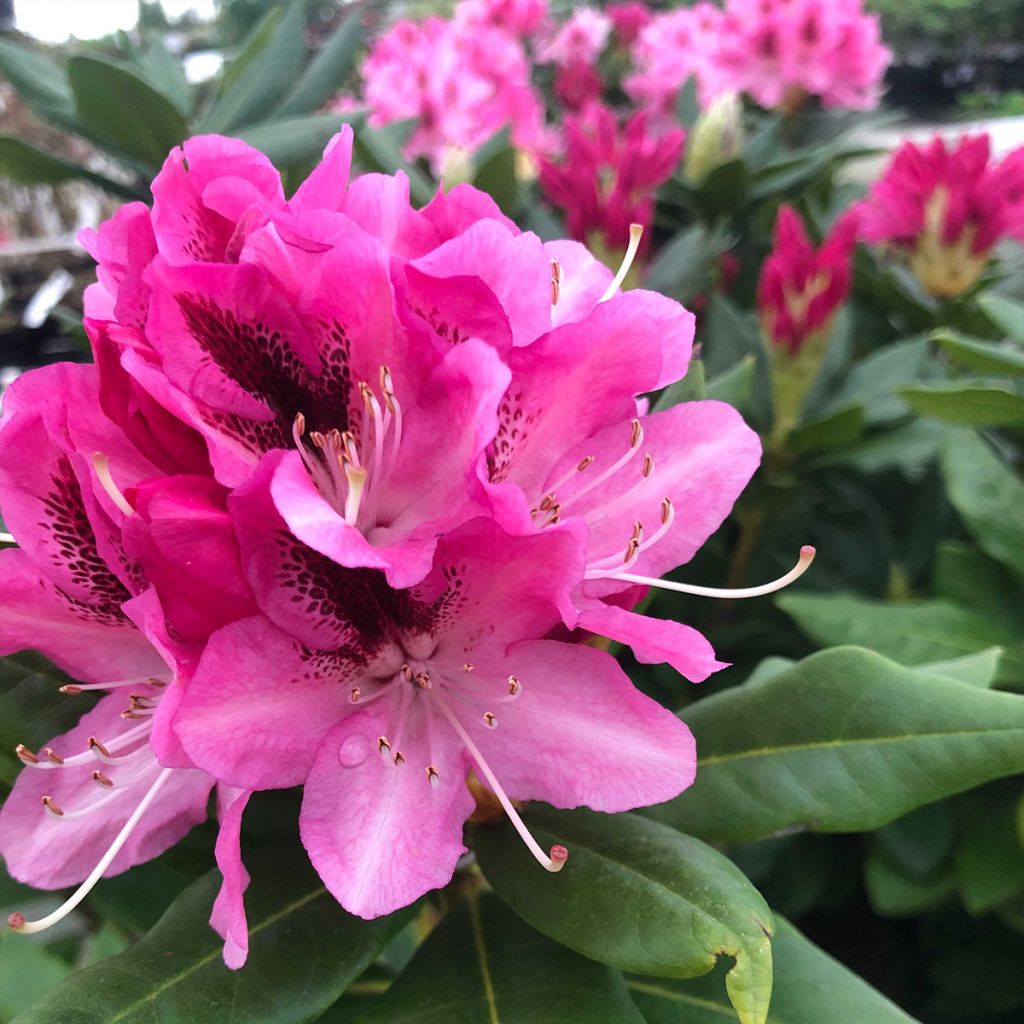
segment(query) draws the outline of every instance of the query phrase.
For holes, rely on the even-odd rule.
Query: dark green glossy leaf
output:
[[[525,819],[544,849],[558,842],[569,849],[569,859],[559,875],[551,875],[540,869],[509,824],[477,830],[473,841],[482,869],[497,893],[533,926],[576,951],[624,970],[662,977],[692,978],[710,972],[721,954],[737,960],[726,977],[726,991],[743,1024],[763,1024],[771,995],[771,914],[762,897],[733,863],[705,843],[632,814],[606,815],[584,810],[564,811],[533,807]]]
[[[1014,376],[1024,375],[1024,352],[1019,345],[1003,344],[971,337],[949,328],[945,328],[933,333],[933,337],[940,348],[947,353],[951,361],[968,369]]]
[[[942,466],[947,485],[949,499],[963,519],[968,531],[981,549],[1020,577],[1024,578],[1024,481],[1008,466],[1000,460],[992,448],[979,437],[966,431],[956,431],[947,436],[942,453]]]
[[[988,292],[978,296],[978,303],[995,326],[1005,332],[1007,336],[1017,342],[1024,343],[1024,304],[1014,299],[994,292]]]
[[[703,400],[707,397],[705,377],[703,363],[699,360],[692,360],[689,364],[685,377],[667,387],[658,397],[652,406],[652,412],[662,411],[673,407],[683,402]]]
[[[179,112],[186,118],[190,116],[192,108],[192,88],[185,76],[181,61],[171,54],[159,39],[155,39],[136,59],[138,66],[149,83],[171,101]]]
[[[849,970],[803,936],[792,924],[776,915],[776,931],[772,941],[775,965],[772,1001],[766,1024],[894,1024],[917,1024],[914,1020]],[[734,1016],[723,994],[723,966],[713,973],[693,981],[670,981],[631,977],[627,979],[627,987],[648,1024],[726,1024]]]
[[[68,76],[75,99],[78,118],[89,137],[110,146],[154,169],[162,165],[169,151],[182,142],[189,134],[188,126],[181,114],[170,101],[129,68],[106,59],[88,56],[72,57],[68,64]]]
[[[362,42],[362,27],[360,14],[358,10],[347,16],[319,51],[275,113],[275,119],[314,113],[337,93],[352,70],[357,52]]]
[[[266,119],[267,114],[296,79],[305,55],[305,19],[301,3],[289,3],[283,15],[280,8],[271,10],[250,36],[238,57],[227,67],[221,81],[221,88],[213,105],[202,121],[203,131],[224,133],[234,128],[252,125]]]
[[[694,703],[683,715],[696,736],[699,755],[696,783],[681,796],[646,812],[656,819],[705,838],[746,841],[795,827],[831,833],[872,830],[919,806],[1024,769],[1024,697],[983,689],[937,676],[928,678],[860,648],[839,648],[814,655],[790,669],[752,687],[741,686]]]
[[[458,907],[433,932],[386,994],[371,1007],[324,1018],[334,1024],[559,1024],[643,1024],[643,1019],[628,996],[622,976],[615,970],[583,958],[530,928],[492,895],[472,895]]]
[[[983,688],[991,688],[997,679],[1004,652],[1002,647],[993,647],[977,653],[943,661],[932,662],[919,666],[914,670],[923,675],[940,676]]]
[[[875,845],[870,851],[864,865],[864,886],[874,912],[882,917],[895,918],[911,917],[941,905],[949,899],[956,889],[951,867],[944,866],[927,875],[919,876],[909,872],[895,862],[885,850]]]
[[[1016,579],[1013,574],[969,541],[943,541],[936,550],[932,581],[932,588],[936,596],[947,598],[984,615],[1002,624],[1010,631],[1024,636],[1024,624],[1018,610],[1024,605],[1024,584]]]
[[[4,928],[0,938],[0,1021],[9,1021],[38,1000],[70,973],[71,968],[48,949],[40,937],[24,937]]]
[[[965,380],[934,382],[899,388],[898,392],[917,414],[956,424],[977,427],[1024,426],[1024,398],[999,383]]]
[[[824,451],[850,446],[860,439],[865,429],[865,409],[859,405],[853,405],[810,422],[802,424],[790,433],[785,444],[795,454],[806,454]]]
[[[128,199],[138,199],[141,195],[129,187],[79,165],[55,156],[37,148],[14,136],[2,135],[0,139],[0,176],[24,184],[32,185],[43,184],[55,184],[74,179],[87,180],[112,193]]]
[[[72,975],[45,999],[17,1018],[17,1024],[150,1024],[154,1021],[238,1024],[296,1024],[315,1018],[370,964],[385,941],[409,919],[405,912],[368,922],[345,913],[315,875],[301,849],[263,851],[248,859],[252,881],[246,896],[250,941],[249,961],[241,971],[230,972],[221,961],[221,941],[207,923],[220,876],[214,870],[183,893],[149,934],[123,953]]]
[[[748,355],[739,361],[731,368],[708,382],[706,390],[708,398],[726,402],[742,411],[748,405],[752,389],[756,364],[756,356]]]
[[[714,282],[716,261],[727,246],[721,234],[710,233],[703,225],[696,225],[678,234],[658,250],[646,272],[643,287],[669,295],[684,303],[709,290]]]
[[[955,853],[955,873],[956,885],[966,909],[971,914],[984,914],[1024,892],[1024,839],[1017,832],[1017,812],[1020,799],[1018,787],[1008,787],[1005,791],[978,793],[961,811],[960,834]]]
[[[509,215],[514,213],[519,202],[519,184],[516,174],[516,151],[510,147],[505,147],[480,162],[472,183],[475,187],[487,193],[496,201],[503,212]]]
[[[0,39],[0,70],[18,91],[32,110],[45,121],[51,120],[69,126],[74,120],[75,107],[74,100],[63,69],[49,60],[35,53],[25,45],[16,43],[8,39]]]

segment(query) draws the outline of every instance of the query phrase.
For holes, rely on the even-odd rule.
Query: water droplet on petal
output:
[[[370,738],[362,734],[350,734],[339,744],[338,757],[341,766],[347,768],[355,768],[362,764],[368,756],[371,748]]]

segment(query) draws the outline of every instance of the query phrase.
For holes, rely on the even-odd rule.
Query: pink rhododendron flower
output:
[[[39,931],[57,922],[77,906],[100,877],[114,875],[162,853],[206,817],[207,800],[215,780],[193,766],[166,725],[179,696],[162,649],[139,628],[154,618],[154,602],[138,563],[125,551],[121,533],[132,512],[121,490],[159,472],[112,422],[96,412],[100,398],[96,367],[61,364],[32,372],[16,381],[6,393],[0,431],[0,509],[20,548],[0,551],[0,654],[31,647],[41,650],[81,682],[62,688],[70,695],[96,690],[105,694],[67,734],[53,738],[39,753],[19,745],[18,754],[25,766],[0,814],[0,848],[11,876],[36,887],[50,889],[82,884],[60,908],[38,921],[26,922],[20,913],[12,915],[10,925],[20,931]],[[220,860],[227,879],[241,871],[240,861],[226,853]]]
[[[898,150],[862,206],[861,233],[868,242],[887,243],[906,254],[911,268],[926,290],[937,296],[955,296],[970,288],[984,272],[992,248],[1005,236],[1024,241],[1024,147],[1018,148],[997,165],[991,161],[989,135],[962,136],[954,146],[937,137],[926,147],[908,141]]]
[[[855,209],[841,217],[818,250],[813,246],[799,216],[793,208],[783,205],[776,219],[772,251],[762,267],[758,290],[759,313],[764,331],[771,344],[795,353],[812,337],[828,332],[833,317],[848,295],[851,281],[851,259],[858,231],[859,215]]]
[[[514,799],[617,811],[671,798],[691,783],[694,767],[693,740],[682,721],[634,689],[611,655],[577,641],[592,633],[629,643],[641,661],[668,661],[694,681],[722,666],[699,632],[631,611],[650,585],[700,594],[720,592],[654,578],[686,561],[721,522],[759,461],[758,440],[730,407],[708,401],[647,416],[644,396],[685,374],[693,336],[692,316],[671,300],[643,291],[618,292],[640,240],[634,225],[628,258],[615,276],[575,242],[547,243],[515,229],[480,192],[461,186],[414,211],[403,175],[349,178],[352,131],[344,130],[289,201],[268,161],[244,144],[214,137],[192,139],[171,155],[153,186],[155,208],[130,207],[86,240],[101,263],[86,319],[100,365],[88,373],[91,403],[74,402],[75,416],[43,421],[55,446],[67,445],[94,545],[81,547],[133,622],[113,624],[152,659],[146,680],[174,665],[172,685],[137,692],[130,712],[152,722],[150,745],[166,792],[181,773],[220,783],[217,859],[225,879],[212,916],[232,967],[247,951],[240,819],[252,790],[303,785],[300,831],[313,863],[344,907],[367,918],[388,912],[449,881],[463,849],[462,826],[473,806],[469,773],[493,791],[539,862],[554,872],[568,853],[540,848],[518,816]],[[19,540],[58,512],[44,503],[50,477],[23,455],[7,472],[17,484],[0,497]],[[62,654],[31,608],[0,641]],[[3,433],[31,428],[28,397],[5,412]],[[40,592],[83,584],[59,564]],[[73,608],[83,640],[99,649],[99,626]],[[807,554],[786,578],[737,596],[774,590],[807,566]],[[100,404],[110,418],[91,424],[80,411]],[[623,195],[641,179],[626,161]],[[109,461],[82,462],[81,451],[106,452]],[[94,591],[66,593],[88,604]],[[73,392],[70,376],[52,394]]]
[[[701,2],[692,6],[654,15],[648,24],[641,29],[633,45],[631,53],[634,70],[623,79],[623,87],[629,97],[657,123],[675,123],[675,106],[680,90],[690,78],[696,78],[700,103],[705,106],[730,85],[715,61],[723,12],[710,3]]]
[[[654,190],[671,176],[680,161],[685,135],[678,127],[658,136],[650,131],[648,119],[641,113],[634,114],[623,124],[609,107],[591,103],[579,116],[567,115],[565,123],[565,155],[560,161],[544,160],[541,165],[540,184],[549,200],[566,212],[566,225],[571,234],[599,252],[612,254],[624,252],[629,241],[630,225],[636,223],[647,229],[653,221]]]
[[[531,150],[541,142],[543,114],[540,102],[530,83],[530,68],[521,42],[515,36],[489,22],[431,17],[418,21],[400,21],[375,41],[362,67],[363,97],[372,114],[370,124],[377,126],[416,117],[417,124],[405,150],[408,157],[426,156],[437,175],[442,175],[449,161],[460,155],[470,154],[507,125],[515,145]]]
[[[510,34],[521,37],[532,36],[544,26],[548,13],[548,0],[460,0],[455,8],[454,19],[470,25],[487,25],[504,30]]]
[[[628,48],[633,44],[642,29],[648,25],[654,16],[649,7],[644,3],[631,0],[631,2],[617,3],[608,6],[605,11],[612,21],[617,41],[621,47]]]
[[[736,90],[746,91],[763,107],[796,107],[807,94],[820,97],[823,105],[867,109],[877,106],[882,78],[892,55],[881,42],[878,16],[864,13],[862,0],[728,0],[718,36],[717,64]]]
[[[596,8],[586,7],[577,7],[566,21],[559,26],[544,46],[539,50],[538,59],[542,62],[554,63],[562,66],[589,65],[596,63],[608,40],[613,24],[609,16]]]

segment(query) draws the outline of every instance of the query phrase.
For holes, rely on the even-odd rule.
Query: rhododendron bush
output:
[[[300,6],[274,7],[216,83],[188,88],[170,54],[72,55],[63,67],[1,40],[0,67],[34,111],[106,150],[104,173],[61,165],[132,198],[78,240],[96,266],[79,311],[88,358],[17,374],[0,404],[0,855],[3,859],[0,1022],[496,1022],[834,1024],[1004,1024],[1018,1010],[1024,856],[1018,776],[1024,769],[1024,148],[997,155],[983,133],[865,153],[863,126],[881,100],[890,55],[861,0],[732,0],[655,11],[641,3],[560,6],[539,0],[463,0],[439,12],[355,11],[309,56]],[[0,166],[25,181],[56,158],[7,136]],[[130,110],[132,132],[118,132],[96,99]]]

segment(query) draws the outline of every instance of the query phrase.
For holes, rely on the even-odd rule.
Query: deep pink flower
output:
[[[810,338],[828,333],[833,317],[848,295],[851,281],[851,260],[858,229],[859,215],[856,210],[849,211],[839,219],[820,247],[815,250],[799,216],[793,208],[783,205],[776,219],[772,251],[762,267],[758,290],[759,314],[764,332],[771,344],[795,354]]]
[[[160,471],[135,448],[124,433],[98,412],[99,388],[96,367],[62,364],[27,373],[6,391],[0,431],[0,509],[20,548],[0,551],[0,654],[31,647],[41,650],[81,682],[65,688],[70,695],[96,690],[105,694],[68,733],[51,739],[42,751],[17,748],[25,767],[0,812],[0,847],[11,876],[41,889],[83,884],[56,912],[32,923],[15,913],[9,923],[19,931],[38,931],[55,923],[76,907],[100,877],[114,875],[162,853],[204,818],[213,778],[193,766],[166,725],[180,694],[165,659],[171,655],[148,637],[145,628],[158,616],[138,563],[125,551],[120,535],[131,511],[122,492]],[[222,864],[229,875],[239,870],[226,855]]]
[[[654,190],[671,176],[679,162],[685,137],[682,129],[672,129],[659,136],[651,133],[645,114],[635,113],[623,125],[610,108],[594,102],[578,116],[567,116],[565,122],[565,154],[559,161],[546,160],[541,163],[540,184],[549,200],[565,211],[567,228],[574,237],[609,255],[626,251],[632,223],[649,228],[653,220]]]
[[[937,137],[926,147],[908,141],[896,153],[862,206],[861,231],[866,241],[887,243],[907,253],[911,268],[928,292],[941,296],[957,295],[975,283],[987,264],[992,247],[1005,236],[1024,241],[1024,147],[1017,148],[999,164],[991,163],[989,135],[962,136],[953,147]]]
[[[548,13],[548,0],[460,0],[455,9],[454,19],[469,25],[486,25],[501,29],[515,36],[528,37],[538,32],[545,24]]]
[[[654,16],[647,4],[634,0],[628,2],[610,4],[606,9],[606,13],[612,20],[617,41],[621,47],[628,48],[633,44],[642,29],[648,25]]]
[[[530,67],[520,39],[489,20],[431,17],[418,21],[400,20],[375,42],[362,66],[363,98],[371,113],[371,124],[379,126],[415,117],[418,123],[405,149],[408,157],[426,156],[438,176],[443,176],[450,161],[470,155],[504,127],[509,127],[514,144],[531,152],[543,142],[543,108],[530,82]]]

